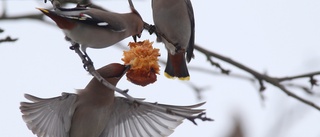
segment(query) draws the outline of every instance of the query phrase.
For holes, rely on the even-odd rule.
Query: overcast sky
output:
[[[192,1],[194,9],[196,24],[196,43],[206,48],[231,58],[260,72],[266,73],[272,76],[287,76],[320,70],[320,0],[197,0]],[[207,116],[213,118],[215,122],[204,122],[198,121],[198,126],[194,126],[191,122],[186,121],[178,127],[171,137],[219,137],[227,134],[236,114],[239,116],[248,137],[263,137],[274,136],[273,132],[280,132],[277,136],[286,137],[319,137],[320,112],[289,97],[277,88],[267,84],[267,89],[263,94],[266,100],[261,102],[258,92],[258,85],[245,81],[215,74],[211,74],[190,70],[191,82],[198,86],[207,88],[203,94],[203,100],[197,100],[194,91],[184,82],[165,78],[163,74],[164,67],[163,65],[157,83],[144,87],[137,86],[129,82],[124,77],[118,84],[119,88],[130,89],[129,94],[135,97],[145,98],[149,101],[179,105],[188,105],[204,101],[208,103],[201,108],[207,109]],[[16,43],[1,43],[0,48],[1,67],[0,72],[1,87],[0,106],[2,110],[0,117],[0,134],[4,137],[35,137],[26,126],[21,117],[19,106],[20,101],[27,101],[23,97],[24,92],[40,97],[51,97],[58,96],[63,92],[73,92],[77,89],[83,88],[92,77],[82,68],[82,64],[78,56],[68,48],[70,44],[64,40],[64,35],[58,27],[33,20],[17,20],[13,21],[0,21],[0,28],[5,29],[5,33],[0,34],[0,38],[10,35],[14,38],[20,38]],[[121,63],[122,51],[115,47],[97,50],[93,49],[86,50],[97,68],[113,62]],[[29,13],[40,13],[34,7],[50,7],[49,3],[45,4],[41,1],[25,0],[7,0],[8,15],[17,15]],[[116,12],[129,12],[129,7],[126,0],[119,1],[113,0],[109,1],[97,0],[96,2],[106,8]],[[146,22],[152,23],[151,1],[145,0],[141,1],[133,0],[134,4]],[[200,66],[210,69],[214,72],[220,72],[217,68],[210,66],[203,55],[196,50],[195,54],[196,58],[190,62],[189,66]],[[320,105],[319,97],[310,96],[297,89],[291,89],[295,93]],[[234,73],[238,73],[251,76],[234,67],[214,59],[225,68],[229,69]],[[166,51],[160,42],[153,45],[161,50],[161,59],[166,59]],[[140,40],[149,39],[155,42],[155,36],[149,36],[148,32],[144,32]],[[298,83],[308,85],[308,79],[296,81]],[[124,46],[133,39],[129,38],[121,42]],[[314,88],[315,92],[320,93],[319,88]]]

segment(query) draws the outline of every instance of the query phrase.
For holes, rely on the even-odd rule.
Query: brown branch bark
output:
[[[260,81],[260,83],[259,81],[261,88],[259,89],[265,88],[263,84],[263,81],[267,82],[277,87],[288,95],[304,103],[317,109],[318,110],[320,110],[320,107],[315,104],[314,103],[303,98],[297,95],[290,91],[281,84],[280,83],[277,78],[270,77],[266,75],[260,73],[244,65],[229,58],[216,53],[203,48],[197,45],[195,45],[195,49],[204,54],[207,55],[217,58],[230,64],[235,66],[236,67],[249,73],[255,77],[256,79]],[[305,75],[298,75],[298,77],[297,76],[293,77],[290,79],[297,78],[305,77]],[[318,75],[319,75],[319,73],[308,73],[313,75],[311,76]]]
[[[317,72],[312,72],[304,74],[297,75],[295,76],[291,76],[279,78],[276,78],[279,82],[288,81],[296,79],[305,78],[309,78],[313,76],[320,75],[320,71],[315,71]]]
[[[1,39],[0,38],[0,43],[5,42],[14,42],[18,40],[17,38],[12,38],[9,36],[5,37],[7,38]]]

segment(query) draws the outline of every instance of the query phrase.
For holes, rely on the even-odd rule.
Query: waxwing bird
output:
[[[81,49],[86,55],[86,47],[95,48],[103,48],[108,47],[115,44],[124,39],[130,36],[136,37],[136,36],[140,37],[143,29],[143,21],[140,15],[134,8],[135,7],[130,6],[132,12],[123,14],[92,8],[85,6],[78,6],[75,8],[69,9],[61,8],[57,8],[53,11],[48,10],[46,9],[38,8],[39,10],[52,19],[56,23],[58,27],[62,29],[67,39],[73,43],[77,43],[81,45]]]
[[[167,62],[165,70],[165,75],[170,78],[177,77],[182,80],[189,80],[189,74],[188,69],[186,65],[186,59],[189,63],[193,56],[194,42],[195,32],[194,28],[195,26],[193,9],[190,0],[152,0],[153,18],[156,30],[161,34],[158,37],[158,41],[164,43],[168,51],[168,55]]]
[[[97,79],[93,78],[84,89],[78,90],[78,94],[68,93],[62,93],[62,95],[57,97],[43,99],[27,94],[24,96],[32,102],[21,102],[20,109],[23,115],[22,117],[31,131],[39,137],[152,137],[150,136],[156,137],[169,136],[177,126],[181,124],[185,118],[194,122],[191,118],[199,118],[203,113],[204,109],[194,109],[204,104],[202,103],[190,106],[177,106],[154,103],[145,102],[138,104],[132,102],[125,98],[119,97],[115,97],[113,91],[106,87],[100,82]],[[113,63],[101,68],[97,70],[100,75],[112,84],[116,85],[117,83],[126,71],[128,67],[124,65]],[[201,113],[195,117],[194,115]],[[208,121],[212,119],[204,119]]]

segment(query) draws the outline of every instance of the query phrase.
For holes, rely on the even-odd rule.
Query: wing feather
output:
[[[45,99],[39,98],[25,93],[25,98],[32,102],[21,102],[20,110],[23,114],[22,118],[26,123],[28,128],[35,134],[39,137],[69,137],[68,133],[70,128],[71,122],[71,118],[75,109],[74,104],[77,98],[76,94],[63,93],[62,96],[51,98]]]
[[[181,124],[184,119],[189,116],[191,117],[204,111],[204,109],[194,109],[199,107],[205,103],[200,103],[195,105],[187,106],[178,106],[168,105],[155,103],[143,102],[147,104],[138,104],[130,102],[127,98],[116,97],[113,107],[111,108],[113,113],[111,116],[113,118],[107,121],[107,125],[104,130],[100,137],[110,137],[119,136],[134,137],[139,136],[143,137],[146,136],[159,137],[163,137],[168,136],[173,133],[174,129]]]

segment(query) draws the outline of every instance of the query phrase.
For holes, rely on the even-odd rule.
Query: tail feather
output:
[[[173,78],[176,77],[181,80],[189,80],[190,78],[190,77],[186,63],[185,56],[184,52],[174,54],[176,55],[171,55],[168,51],[168,57],[166,66],[165,71],[165,76],[169,78]]]

